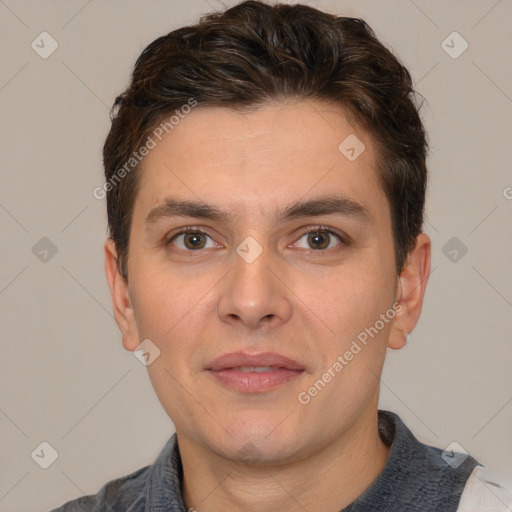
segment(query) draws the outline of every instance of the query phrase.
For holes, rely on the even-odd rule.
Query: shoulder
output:
[[[477,465],[470,475],[465,486],[462,494],[457,512],[510,512],[512,509],[512,482],[507,482],[500,476],[495,474],[488,467],[481,465]]]
[[[49,512],[84,512],[88,511],[101,512],[137,512],[143,509],[145,502],[145,488],[150,466],[146,466],[130,474],[120,478],[115,479],[105,484],[96,495],[83,496],[77,499],[68,502]]]

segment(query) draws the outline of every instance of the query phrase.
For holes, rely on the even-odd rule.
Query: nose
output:
[[[220,320],[234,326],[241,325],[251,329],[275,326],[288,321],[292,313],[291,303],[289,299],[290,291],[285,282],[285,277],[278,267],[278,263],[270,254],[268,250],[264,250],[255,261],[249,262],[245,260],[237,254],[234,255],[234,268],[224,278],[217,308]]]

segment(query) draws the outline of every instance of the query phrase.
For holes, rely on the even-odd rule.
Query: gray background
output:
[[[2,52],[0,83],[2,173],[0,192],[1,251],[0,282],[1,345],[0,374],[0,511],[44,511],[77,496],[97,492],[102,483],[151,463],[174,428],[154,395],[144,366],[130,353],[124,350],[113,317],[104,273],[102,245],[106,234],[105,203],[94,198],[91,191],[102,184],[101,148],[109,127],[108,108],[127,83],[136,57],[151,40],[221,5],[213,0],[165,1],[51,1],[0,0],[0,41]],[[419,89],[428,102],[421,111],[431,140],[427,232],[433,239],[433,265],[422,318],[405,350],[389,352],[382,380],[381,407],[398,412],[420,440],[445,448],[453,441],[512,481],[512,382],[511,374],[512,282],[512,176],[511,172],[512,98],[512,1],[448,1],[318,1],[309,3],[336,13],[363,17],[408,66]],[[45,440],[58,452],[58,459],[45,471],[30,455]],[[60,45],[52,55],[43,60],[30,45],[46,30]],[[457,59],[447,54],[441,43],[455,30],[470,44]],[[450,37],[443,46],[453,54],[462,50],[462,39]]]

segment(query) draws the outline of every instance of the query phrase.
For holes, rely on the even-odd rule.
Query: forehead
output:
[[[153,136],[156,145],[143,160],[137,204],[147,210],[163,202],[168,195],[229,207],[235,214],[253,211],[268,212],[277,205],[307,197],[338,192],[365,205],[370,211],[386,203],[377,178],[375,148],[370,136],[348,120],[342,107],[314,101],[269,103],[245,113],[222,107],[196,107],[159,140]]]

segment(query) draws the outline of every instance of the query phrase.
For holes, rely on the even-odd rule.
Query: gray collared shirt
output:
[[[442,456],[443,450],[419,442],[396,413],[379,410],[379,433],[382,439],[390,448],[388,459],[382,472],[364,493],[351,504],[339,512],[456,512],[467,480],[478,463],[473,457],[469,456],[459,465],[449,463]],[[183,473],[177,438],[175,433],[168,441],[154,463],[124,477],[109,482],[94,496],[85,496],[69,502],[50,512],[187,512],[181,492]]]

